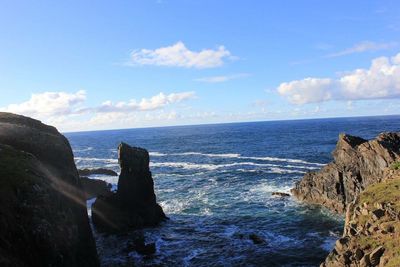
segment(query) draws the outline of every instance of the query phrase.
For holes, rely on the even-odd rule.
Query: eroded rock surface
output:
[[[391,175],[385,176],[384,181],[370,186],[357,197],[355,201],[348,206],[343,237],[337,240],[335,247],[320,267],[328,267],[345,266],[354,267],[361,266],[365,267],[380,266],[395,267],[400,265],[400,175],[398,174],[391,177]]]
[[[400,133],[382,133],[375,140],[368,141],[358,137],[343,134],[339,136],[339,140],[333,153],[334,160],[317,172],[310,172],[306,174],[302,180],[298,182],[292,190],[292,194],[300,200],[308,203],[319,204],[339,213],[344,213],[347,205],[353,201],[358,194],[370,185],[379,182],[383,179],[383,175],[385,168],[389,167],[392,163],[400,158]]]
[[[45,125],[38,121],[29,118],[8,113],[0,113],[0,266],[99,266],[97,252],[88,219],[85,198],[81,188],[79,176],[75,165],[71,148],[67,139],[53,127]]]
[[[124,143],[120,143],[118,150],[119,160],[121,171],[119,178],[117,192],[109,196],[104,196],[98,197],[92,207],[92,214],[93,222],[99,230],[111,232],[119,232],[131,229],[136,229],[148,226],[155,226],[166,218],[161,206],[157,205],[152,176],[149,167],[149,154],[147,150],[140,148],[130,146]]]

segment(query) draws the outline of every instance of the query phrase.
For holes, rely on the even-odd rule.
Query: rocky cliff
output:
[[[345,213],[347,205],[353,201],[359,193],[370,185],[382,181],[385,168],[389,167],[392,163],[400,158],[400,133],[382,133],[373,140],[368,141],[361,138],[349,135],[341,134],[337,143],[336,148],[333,153],[334,160],[317,172],[310,172],[306,174],[302,180],[298,182],[292,190],[292,194],[300,200],[309,203],[319,204],[339,213]]]
[[[155,226],[166,218],[161,206],[157,205],[152,176],[149,167],[149,154],[147,150],[140,148],[130,146],[124,143],[120,143],[118,150],[119,162],[121,170],[119,178],[117,192],[111,195],[98,197],[92,207],[92,216],[93,222],[99,230],[111,232],[118,232],[150,226]]]
[[[367,267],[372,266],[378,266],[395,267],[400,266],[400,173],[392,171],[386,175],[383,181],[370,186],[357,197],[354,202],[348,205],[343,237],[337,241],[335,247],[321,266],[322,267],[353,266]]]
[[[88,219],[85,198],[81,190],[80,181],[75,165],[71,148],[66,138],[53,127],[45,125],[38,121],[25,117],[7,113],[0,113],[0,266],[99,266],[96,249]]]

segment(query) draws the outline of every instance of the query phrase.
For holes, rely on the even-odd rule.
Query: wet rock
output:
[[[292,190],[292,194],[300,200],[309,203],[320,204],[338,213],[344,213],[348,204],[352,202],[361,191],[368,186],[382,180],[384,174],[384,170],[394,162],[400,158],[400,133],[382,133],[374,140],[368,141],[361,138],[349,135],[341,134],[337,143],[335,151],[333,153],[334,161],[323,167],[320,171],[307,173],[302,180],[298,182]]]
[[[264,244],[265,242],[265,240],[259,236],[253,233],[254,234],[250,234],[249,237],[249,239],[253,241],[254,244]]]
[[[81,183],[87,200],[101,195],[106,196],[111,194],[111,184],[109,184],[104,181],[96,179],[92,179],[85,177],[81,177]]]
[[[290,194],[281,192],[272,192],[271,196],[272,194],[272,196],[281,197],[290,197]]]
[[[117,192],[109,196],[98,197],[92,207],[92,218],[95,225],[100,231],[115,232],[119,232],[131,229],[138,229],[150,226],[155,226],[167,218],[164,213],[161,206],[157,205],[152,176],[149,167],[149,153],[144,149],[130,146],[124,143],[120,143],[118,150],[119,162],[121,170],[119,178]]]
[[[38,121],[25,117],[8,113],[0,113],[0,242],[0,266],[99,266],[96,249],[87,214],[85,198],[81,188],[80,179],[74,162],[72,150],[67,139],[53,127],[45,125]]]
[[[141,234],[132,239],[134,240],[133,241],[128,243],[127,248],[126,247],[125,252],[137,251],[136,252],[142,255],[151,255],[156,253],[156,244],[154,243],[145,244],[145,239],[143,235]]]
[[[84,168],[86,169],[79,169],[78,171],[80,176],[100,175],[113,176],[118,176],[118,175],[115,171],[108,169],[102,168],[98,168],[90,169]]]

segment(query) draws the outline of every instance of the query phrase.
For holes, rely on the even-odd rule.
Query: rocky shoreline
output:
[[[343,134],[339,136],[339,140],[333,153],[334,160],[318,172],[307,173],[302,180],[298,182],[292,190],[293,195],[303,202],[321,205],[337,213],[346,213],[346,217],[343,236],[337,241],[334,249],[330,253],[321,267],[348,266],[400,266],[400,171],[393,168],[394,164],[400,160],[400,133],[382,133],[376,139],[368,141],[358,137]]]
[[[163,210],[156,200],[152,175],[149,168],[150,158],[147,150],[121,143],[118,149],[118,161],[121,168],[117,191],[112,193],[110,185],[102,181],[83,177],[93,175],[119,175],[113,171],[101,168],[77,170],[75,164],[71,147],[67,139],[54,128],[32,119],[8,113],[0,113],[0,266],[100,266],[94,237],[90,226],[86,208],[86,200],[97,197],[92,207],[92,220],[95,231],[113,235],[130,235],[132,240],[124,246],[127,253],[134,251],[142,255],[150,255],[157,251],[154,243],[146,244],[141,229],[158,225],[167,218]],[[341,135],[333,153],[334,160],[319,171],[307,173],[292,189],[292,194],[302,202],[324,206],[332,211],[346,216],[343,236],[339,240],[320,267],[347,266],[400,266],[400,171],[393,167],[400,159],[400,133],[383,133],[371,141],[348,135]],[[249,238],[255,245],[269,242],[251,233]],[[273,192],[274,197],[282,198],[289,197],[287,193]]]
[[[0,266],[100,266],[94,237],[89,222],[85,200],[98,197],[92,207],[92,220],[96,231],[104,231],[114,234],[120,234],[156,225],[167,218],[162,209],[156,202],[153,180],[149,168],[149,153],[144,149],[131,147],[123,143],[118,147],[121,170],[117,192],[112,192],[110,185],[103,181],[79,176],[100,174],[115,176],[115,172],[105,169],[95,169],[77,170],[75,164],[71,147],[67,139],[53,127],[45,125],[38,121],[25,117],[8,113],[0,113],[0,262]],[[143,234],[137,233],[128,249],[134,250],[140,254],[147,255],[155,252],[155,244],[145,244]]]
[[[291,191],[296,198],[307,203],[318,204],[322,205],[337,213],[344,213],[348,204],[354,201],[358,194],[370,185],[382,181],[384,177],[384,172],[391,164],[400,159],[400,133],[382,133],[374,139],[370,141],[350,135],[340,134],[335,150],[332,152],[334,160],[317,172],[308,172],[301,181],[299,181]]]

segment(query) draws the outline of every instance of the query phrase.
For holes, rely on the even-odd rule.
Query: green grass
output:
[[[400,178],[395,179],[391,179],[369,186],[360,196],[360,203],[366,203],[370,204],[379,203],[392,203],[392,207],[398,212],[400,212]]]
[[[391,169],[396,170],[400,170],[400,161],[395,161],[397,162],[392,163],[390,167]]]
[[[385,248],[384,257],[389,260],[385,266],[394,267],[400,266],[400,221],[390,221],[395,229],[395,233],[389,234],[375,234],[371,236],[359,236],[357,241],[361,248],[369,248],[368,250],[374,249],[381,245]],[[400,212],[400,178],[384,180],[383,182],[369,186],[365,191],[360,194],[360,199],[359,203],[367,203],[371,211],[371,209],[375,203],[392,203],[392,207],[398,212]],[[359,218],[359,222],[364,223],[370,217],[361,215]],[[391,220],[394,218],[386,218]],[[382,221],[378,222],[382,224]]]

